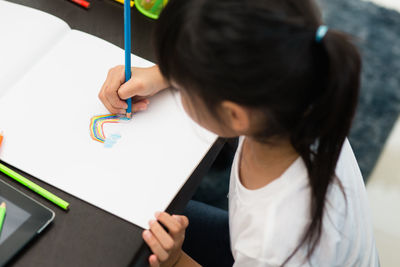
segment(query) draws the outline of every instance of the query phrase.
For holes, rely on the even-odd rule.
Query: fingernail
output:
[[[150,238],[151,235],[150,232],[151,231],[145,230],[143,236],[144,234],[144,238],[146,239]]]
[[[155,211],[155,216],[156,218],[162,213],[158,211],[156,213]]]
[[[181,218],[179,218],[181,217],[177,215],[173,215],[171,216],[177,220],[177,221],[182,222]]]
[[[148,224],[151,226],[155,221],[156,220],[149,220]]]

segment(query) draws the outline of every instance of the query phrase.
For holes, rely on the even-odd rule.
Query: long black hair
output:
[[[319,11],[313,0],[171,0],[159,18],[155,33],[155,44],[158,63],[162,74],[168,79],[174,81],[188,92],[200,96],[213,111],[222,100],[229,100],[242,105],[260,110],[265,114],[265,127],[259,130],[255,137],[262,141],[267,141],[274,137],[286,136],[304,161],[307,168],[311,193],[311,222],[305,230],[300,243],[283,265],[294,255],[301,246],[308,244],[308,260],[320,240],[327,190],[335,175],[335,170],[340,151],[351,125],[357,103],[360,79],[361,60],[358,51],[346,34],[330,29],[321,42],[316,42],[316,30],[322,23]]]

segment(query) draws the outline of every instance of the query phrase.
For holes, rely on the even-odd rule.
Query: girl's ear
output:
[[[239,135],[243,135],[249,132],[250,128],[250,114],[249,110],[242,106],[230,101],[223,101],[221,104],[221,115],[223,116],[227,123],[227,125]]]

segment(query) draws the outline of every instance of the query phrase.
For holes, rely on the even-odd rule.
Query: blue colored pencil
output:
[[[130,14],[131,10],[130,5],[130,1],[124,1],[124,30],[125,52],[125,82],[129,81],[131,77],[131,18]],[[130,97],[127,101],[128,107],[126,116],[131,119],[132,111],[132,101]]]

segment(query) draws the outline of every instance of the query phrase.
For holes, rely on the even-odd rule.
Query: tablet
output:
[[[0,203],[5,202],[6,204],[6,213],[1,233],[0,234],[0,266],[4,265],[34,237],[38,234],[53,220],[55,216],[54,212],[8,184],[0,180]]]

